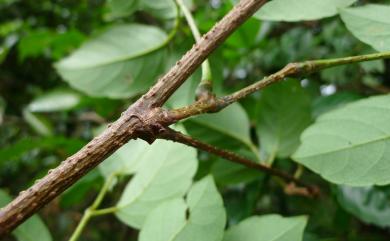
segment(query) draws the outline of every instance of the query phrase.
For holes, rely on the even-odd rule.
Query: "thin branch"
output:
[[[237,101],[271,84],[279,81],[284,79],[289,76],[303,76],[326,69],[337,66],[368,61],[390,58],[390,52],[383,52],[381,53],[376,53],[372,54],[355,56],[340,58],[319,60],[315,60],[307,61],[299,63],[291,63],[281,70],[272,75],[266,77],[262,80],[232,94],[222,98],[222,105],[228,105]]]
[[[112,207],[100,209],[96,209],[98,210],[93,211],[92,215],[94,216],[98,216],[102,215],[111,214],[116,212],[119,211],[119,208],[115,206]]]
[[[212,75],[211,70],[210,63],[208,59],[206,59],[202,64],[202,73],[201,80],[197,88],[196,93],[196,98],[198,99],[209,98],[212,94]],[[177,3],[183,13],[184,16],[193,35],[197,43],[201,40],[201,35],[198,28],[196,23],[190,11],[182,0],[176,0]]]
[[[309,185],[289,174],[274,168],[258,163],[252,161],[228,150],[224,150],[200,141],[176,131],[169,128],[166,128],[159,136],[160,138],[184,144],[213,154],[224,158],[235,163],[245,166],[249,168],[257,170],[262,171],[271,175],[279,177],[287,181],[295,183],[301,186],[306,188],[313,196],[317,195],[319,191],[317,187]]]
[[[69,241],[77,241],[80,236],[83,230],[92,216],[103,200],[108,190],[116,176],[116,173],[112,173],[106,180],[104,184],[96,198],[92,205],[88,208],[85,211],[80,221],[70,238]]]
[[[315,60],[296,63],[291,63],[285,66],[284,68],[273,74],[265,77],[261,80],[238,91],[226,96],[209,100],[204,100],[198,101],[188,106],[169,111],[170,118],[175,122],[186,118],[205,113],[217,112],[231,104],[246,97],[251,94],[268,86],[283,80],[287,77],[303,76],[329,68],[342,65],[374,60],[390,58],[390,52],[384,52],[380,53],[376,53],[372,54],[348,57],[332,59],[319,60]]]

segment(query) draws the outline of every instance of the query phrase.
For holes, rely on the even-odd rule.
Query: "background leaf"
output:
[[[312,108],[313,108],[312,114],[313,118],[317,118],[321,115],[327,112],[343,106],[347,104],[362,98],[362,97],[354,93],[350,92],[339,92],[332,95],[326,96],[321,96],[316,99],[312,104]]]
[[[20,157],[26,153],[35,149],[39,148],[53,152],[55,151],[59,151],[69,155],[74,154],[78,150],[84,146],[85,142],[78,139],[67,138],[60,136],[49,136],[51,137],[33,138],[27,138],[21,139],[14,143],[7,146],[2,147],[0,150],[0,164],[8,161],[12,161]]]
[[[31,32],[27,35],[21,39],[20,43],[18,44],[19,56],[20,59],[23,60],[28,57],[36,57],[44,54],[54,37],[54,33],[46,29],[43,29],[35,31]]]
[[[263,176],[263,173],[256,170],[250,169],[242,165],[234,163],[222,158],[218,158],[213,164],[210,171],[218,185],[229,185],[247,183],[256,179]],[[256,159],[252,157],[252,161]]]
[[[64,192],[61,196],[60,204],[62,208],[70,208],[74,205],[76,205],[89,197],[92,191],[98,191],[102,187],[103,183],[103,179],[98,170],[94,169],[86,175],[79,180]]]
[[[177,9],[174,1],[170,0],[141,0],[140,3],[140,8],[156,17],[164,19],[171,19],[176,17],[177,13]]]
[[[279,21],[292,21],[311,20],[315,20],[336,15],[338,12],[338,8],[343,8],[353,4],[357,0],[296,0],[292,1],[288,0],[274,0],[269,2],[257,12],[254,16],[260,19],[266,20]]]
[[[143,150],[143,153],[139,156],[133,158],[139,158],[138,162],[140,163],[136,174],[127,185],[117,205],[118,210],[116,214],[119,219],[129,225],[138,228],[142,226],[147,215],[163,201],[182,196],[187,190],[191,183],[197,167],[196,151],[192,148],[180,144],[167,141],[158,140],[149,147]],[[129,161],[131,162],[131,156],[129,156]]]
[[[261,148],[264,158],[270,162],[276,157],[284,158],[289,156],[295,151],[299,144],[299,137],[301,133],[311,122],[311,99],[302,87],[301,87],[299,82],[294,80],[289,80],[271,86],[265,89],[262,93],[256,109],[258,109],[256,131],[258,135]]]
[[[72,109],[79,105],[81,101],[81,96],[74,91],[66,90],[56,90],[45,94],[33,100],[27,107],[28,110],[32,112],[49,112],[64,111]]]
[[[124,145],[99,165],[99,169],[104,177],[108,178],[111,174],[122,175],[127,175],[134,174],[140,167],[143,161],[149,161],[144,159],[145,152],[149,147],[148,143],[142,140],[133,140]]]
[[[390,183],[389,169],[390,147],[390,95],[384,95],[361,100],[325,114],[318,118],[315,124],[305,130],[301,138],[302,144],[294,155],[294,159],[322,176],[329,181],[340,184],[344,184],[358,186],[373,185],[375,184],[382,185]]]
[[[87,42],[71,55],[57,63],[56,67],[63,79],[73,87],[90,95],[95,96],[102,96],[114,98],[123,98],[132,96],[141,92],[148,88],[155,79],[158,74],[164,58],[164,50],[153,51],[162,45],[167,37],[163,31],[156,27],[138,24],[126,24],[112,27],[95,38]]]
[[[139,4],[140,0],[108,0],[107,3],[109,9],[108,18],[111,19],[129,16],[130,15],[134,13],[139,7]]]
[[[237,225],[230,228],[226,233],[223,241],[302,241],[303,236],[303,232],[307,222],[307,218],[303,216],[297,217],[285,218],[281,216],[277,215],[265,215],[263,216],[254,216],[246,219]]]
[[[18,56],[21,61],[25,61],[27,57],[28,58],[36,58],[40,56],[51,57],[57,60],[67,54],[72,50],[80,45],[84,41],[85,37],[80,31],[73,29],[69,29],[65,32],[59,31],[53,31],[47,28],[35,30],[29,30],[27,34],[23,36],[18,44]]]
[[[45,117],[31,112],[27,109],[26,108],[23,112],[23,117],[26,122],[31,126],[31,128],[39,134],[43,136],[52,136],[53,134],[53,127],[49,120],[45,118]]]
[[[219,194],[212,178],[208,176],[193,185],[187,196],[186,203],[181,199],[175,199],[162,204],[149,215],[140,234],[140,241],[196,241],[201,240],[214,241],[218,241],[222,239],[223,231],[226,221],[226,216],[221,196]],[[185,215],[188,211],[188,216]]]
[[[346,210],[361,220],[369,224],[373,224],[377,225],[381,227],[390,227],[390,211],[389,194],[380,189],[376,187],[357,187],[339,186],[335,188],[336,192],[337,199],[341,206]]]
[[[210,144],[230,148],[237,148],[243,145],[250,146],[252,145],[249,134],[250,123],[245,111],[239,104],[236,103],[229,106],[219,113],[203,115],[190,119],[184,123],[185,126],[190,135],[194,137],[202,140]]]
[[[360,7],[343,9],[340,11],[342,19],[346,25],[349,31],[356,37],[360,40],[368,44],[378,51],[390,51],[390,18],[387,16],[390,11],[390,6],[387,5],[370,4]]]

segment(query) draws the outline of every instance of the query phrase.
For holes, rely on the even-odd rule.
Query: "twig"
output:
[[[200,141],[176,131],[169,128],[167,128],[160,133],[159,137],[163,139],[169,140],[187,145],[213,154],[224,158],[235,163],[245,166],[249,168],[257,170],[262,171],[271,175],[279,177],[287,181],[295,183],[301,186],[306,188],[312,196],[318,195],[319,191],[317,187],[309,185],[289,174],[279,170],[263,164],[254,162],[235,153],[227,150],[224,150]]]
[[[112,183],[116,176],[116,173],[112,173],[106,180],[104,184],[96,198],[92,205],[88,208],[85,211],[78,225],[73,233],[70,238],[69,241],[74,241],[78,240],[78,239],[81,234],[81,233],[87,224],[89,220],[94,214],[95,210],[98,208],[110,187]]]
[[[390,58],[390,52],[378,53],[341,58],[320,60],[315,60],[296,63],[291,63],[285,66],[284,68],[273,74],[265,77],[261,80],[240,90],[229,95],[214,99],[197,101],[188,106],[169,111],[170,118],[174,121],[176,121],[204,113],[217,112],[237,101],[246,97],[251,94],[268,86],[283,80],[287,77],[294,76],[302,76],[311,74],[311,73],[336,66],[361,62]]]

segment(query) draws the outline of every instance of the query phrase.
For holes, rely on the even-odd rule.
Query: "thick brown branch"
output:
[[[169,128],[166,128],[159,136],[160,138],[180,143],[197,148],[197,149],[205,151],[221,157],[228,160],[233,162],[247,167],[253,169],[257,170],[262,171],[271,175],[279,177],[289,182],[292,182],[306,188],[312,196],[316,196],[319,192],[318,188],[314,186],[309,185],[298,179],[284,172],[262,164],[254,162],[235,153],[227,150],[224,150],[200,141],[176,131]]]
[[[168,73],[163,76],[148,92],[135,103],[114,123],[100,135],[94,139],[78,152],[61,163],[58,167],[53,170],[27,190],[20,193],[18,197],[6,206],[0,210],[0,237],[4,236],[54,198],[62,193],[66,188],[70,186],[96,166],[124,144],[131,139],[139,137],[151,142],[154,140],[155,132],[159,131],[159,125],[167,125],[172,123],[173,119],[167,119],[165,113],[159,108],[153,108],[162,106],[165,102],[172,94],[199,66],[205,58],[227,38],[231,33],[264,4],[267,0],[241,0],[238,4],[189,51],[171,69]]]

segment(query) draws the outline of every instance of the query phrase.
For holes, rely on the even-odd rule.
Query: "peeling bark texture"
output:
[[[175,91],[199,66],[207,57],[215,49],[238,27],[264,4],[267,0],[241,0],[229,13],[206,34],[202,37],[200,41],[177,62],[149,91],[123,113],[121,117],[106,129],[102,134],[95,138],[75,154],[64,161],[56,168],[50,171],[44,178],[36,181],[34,185],[25,191],[21,192],[17,198],[0,210],[0,237],[3,237],[61,193],[131,139],[142,138],[150,143],[154,141],[162,126],[167,126],[173,122],[165,112],[160,108]]]

